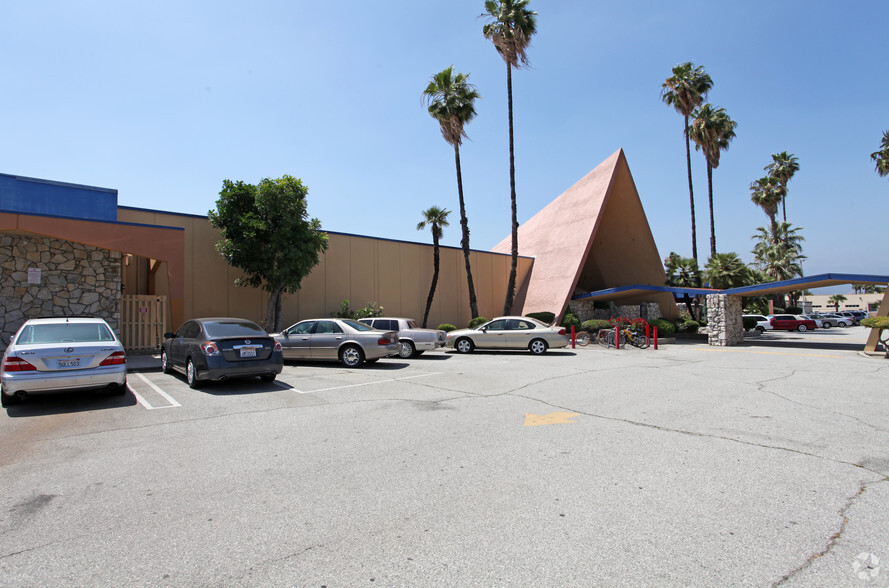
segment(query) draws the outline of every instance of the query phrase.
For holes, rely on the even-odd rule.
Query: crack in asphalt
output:
[[[871,486],[881,483],[889,482],[889,477],[884,477],[877,480],[862,483],[859,489],[855,494],[848,498],[846,502],[839,512],[840,520],[840,526],[838,530],[829,537],[827,542],[823,549],[810,555],[804,562],[783,576],[771,586],[776,587],[784,584],[800,573],[812,566],[817,560],[830,553],[842,538],[848,525],[849,521],[847,513],[856,502],[866,491]]]

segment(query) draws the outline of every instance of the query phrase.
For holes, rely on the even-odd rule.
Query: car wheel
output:
[[[756,331],[760,334],[764,333],[765,329],[765,328],[761,326],[757,326],[756,328],[755,326],[755,331]]]
[[[193,362],[190,358],[187,360],[186,371],[186,379],[188,384],[192,389],[196,389],[200,387],[201,383],[197,377],[197,372]]]
[[[847,324],[843,321],[839,321],[838,323],[838,327],[843,327],[843,328],[847,326]]]
[[[462,338],[455,342],[455,349],[459,352],[465,354],[472,352],[474,349],[474,343],[470,339],[466,338]]]
[[[804,332],[806,331],[808,327],[806,325],[802,324],[800,324],[799,326],[798,324],[797,330],[800,332]]]
[[[161,356],[161,368],[163,373],[168,374],[172,373],[172,368],[169,362],[166,352],[162,349]]]
[[[831,324],[828,322],[823,322],[822,324],[822,328],[827,329],[831,328]]]
[[[276,374],[268,374],[264,375],[260,376],[261,381],[266,382],[273,382],[276,378]]]
[[[341,349],[339,356],[341,362],[348,367],[358,367],[364,360],[364,355],[362,351],[359,347],[353,345],[349,345]]]
[[[126,393],[127,389],[127,384],[126,380],[120,385],[115,385],[111,387],[110,391],[112,395],[122,395]]]
[[[0,389],[0,404],[4,408],[18,404],[21,402],[21,397],[14,395],[8,395]]]
[[[403,359],[408,359],[414,356],[416,351],[415,347],[412,342],[408,341],[403,341],[400,346],[398,355]]]
[[[529,345],[529,349],[532,354],[538,355],[542,355],[548,350],[548,346],[545,340],[540,339],[536,339],[531,341]]]

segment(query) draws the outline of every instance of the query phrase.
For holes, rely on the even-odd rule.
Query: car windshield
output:
[[[358,331],[363,332],[377,330],[372,327],[360,322],[349,319],[341,321],[345,324],[349,326]]]
[[[209,337],[214,338],[218,337],[263,336],[268,335],[265,331],[253,322],[244,320],[233,320],[229,321],[219,321],[205,322],[204,327]]]
[[[53,324],[38,324],[26,325],[16,340],[16,344],[35,344],[81,342],[99,342],[114,341],[114,337],[107,326],[102,323],[57,323]]]

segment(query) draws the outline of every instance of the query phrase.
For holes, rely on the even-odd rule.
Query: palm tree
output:
[[[485,5],[486,14],[481,15],[491,20],[483,28],[484,37],[490,40],[507,65],[507,74],[510,183],[512,240],[511,253],[511,265],[504,307],[504,314],[511,314],[514,300],[518,252],[518,234],[517,203],[515,185],[514,143],[513,128],[512,68],[517,68],[528,63],[526,53],[531,38],[536,32],[536,12],[527,9],[530,0],[486,0]]]
[[[443,227],[449,226],[448,217],[451,211],[435,206],[433,206],[428,209],[421,212],[423,216],[423,220],[417,224],[417,231],[424,230],[428,225],[431,231],[433,240],[433,268],[434,268],[432,281],[426,304],[422,325],[426,329],[428,317],[434,296],[439,274],[440,264],[440,257],[439,242],[443,234]]]
[[[727,289],[749,285],[751,281],[751,274],[749,269],[736,252],[717,253],[709,259],[704,269],[704,279],[709,283],[709,287],[719,289]]]
[[[789,181],[800,168],[797,157],[785,151],[777,154],[772,154],[773,162],[766,166],[764,170],[769,172],[769,175],[776,178],[784,189],[784,195],[781,200],[783,221],[786,222],[786,207],[787,185]]]
[[[696,259],[692,258],[684,258],[672,251],[669,256],[664,260],[667,286],[690,288],[699,288],[701,285],[701,273]],[[686,292],[683,296],[683,300],[691,316],[695,317],[694,309],[692,305],[693,297]]]
[[[716,248],[712,180],[712,170],[719,167],[720,155],[721,151],[727,150],[730,142],[735,136],[735,129],[738,125],[727,114],[724,108],[715,108],[708,103],[693,113],[695,118],[689,131],[691,138],[696,143],[696,150],[702,150],[707,163],[708,190],[710,217],[710,252],[711,258],[716,255]]]
[[[844,295],[838,294],[837,295],[833,295],[828,299],[827,304],[835,306],[835,311],[838,311],[839,304],[846,301],[848,299]]]
[[[884,131],[880,150],[877,151],[871,154],[871,158],[875,161],[875,171],[882,177],[889,175],[889,131]]]
[[[751,199],[758,207],[759,205],[769,217],[771,225],[771,232],[774,237],[777,237],[778,231],[777,219],[776,221],[778,203],[782,200],[785,192],[778,179],[772,176],[766,176],[754,182],[749,186],[752,194]]]
[[[661,99],[669,106],[673,106],[684,118],[684,133],[686,141],[687,167],[690,198],[691,218],[692,256],[697,261],[695,212],[691,168],[689,129],[689,117],[695,109],[702,104],[713,84],[712,80],[709,75],[705,73],[703,66],[696,67],[690,61],[672,67],[672,75],[663,82],[661,92]]]
[[[755,259],[754,263],[768,275],[774,281],[786,280],[803,275],[801,261],[807,258],[802,253],[802,243],[805,239],[799,232],[801,228],[782,222],[770,228],[762,227],[757,228],[758,234],[751,237],[758,240],[752,251]]]
[[[464,199],[460,158],[460,146],[464,137],[468,137],[463,127],[476,116],[474,101],[480,97],[474,86],[468,82],[468,74],[454,74],[452,65],[433,76],[423,94],[427,101],[429,115],[439,122],[441,133],[446,142],[454,147],[462,238],[461,243],[464,255],[472,318],[476,318],[478,314],[476,297],[470,263],[469,231]]]

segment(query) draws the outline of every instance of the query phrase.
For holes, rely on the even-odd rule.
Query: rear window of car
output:
[[[222,321],[204,322],[204,328],[207,334],[210,338],[231,336],[235,337],[242,336],[267,336],[267,332],[253,322],[244,320],[245,321]]]
[[[349,326],[358,331],[364,332],[369,331],[375,330],[375,329],[363,323],[349,319],[347,320],[343,320],[343,323]]]
[[[81,342],[100,342],[115,341],[114,337],[109,328],[104,323],[60,323],[56,324],[40,324],[26,325],[16,340],[16,344],[35,344]]]

